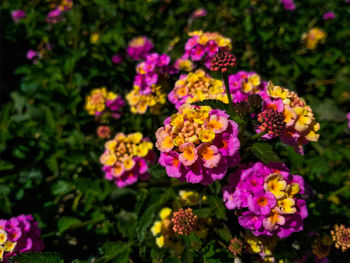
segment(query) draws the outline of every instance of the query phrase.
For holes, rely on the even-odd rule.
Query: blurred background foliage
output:
[[[104,179],[98,159],[103,150],[104,141],[95,135],[96,123],[84,110],[85,96],[94,88],[104,86],[124,96],[132,87],[136,63],[127,58],[125,52],[128,41],[135,36],[146,35],[152,40],[158,53],[166,52],[174,59],[182,55],[188,32],[195,30],[218,32],[232,40],[233,52],[239,59],[238,70],[256,71],[265,79],[295,91],[311,105],[321,126],[319,142],[307,145],[304,156],[297,155],[290,146],[278,145],[283,159],[293,172],[302,175],[315,193],[308,199],[309,217],[305,222],[307,229],[317,232],[328,231],[336,223],[350,224],[350,210],[347,205],[350,200],[350,132],[347,126],[346,112],[350,112],[350,41],[350,5],[341,0],[333,1],[312,0],[296,2],[297,9],[293,12],[286,11],[278,0],[247,1],[148,0],[150,1],[75,0],[73,9],[64,14],[64,21],[51,25],[44,20],[55,0],[2,0],[0,6],[1,61],[0,160],[0,215],[5,218],[22,213],[32,213],[40,223],[47,251],[59,251],[67,261],[77,258],[86,260],[102,255],[102,263],[110,257],[116,262],[126,262],[130,255],[134,262],[149,262],[161,257],[149,235],[149,229],[156,211],[176,195],[178,188],[157,165],[151,169],[153,179],[145,186],[141,183],[125,189],[118,189],[113,183]],[[162,121],[174,108],[168,103],[160,116],[131,114],[126,106],[124,118],[109,123],[113,131],[126,133],[140,131],[154,141],[154,133]],[[301,40],[301,35],[317,25],[327,33],[327,41],[313,50],[307,50]],[[26,52],[37,47],[41,43],[50,43],[53,49],[35,64],[26,59]],[[206,247],[202,257],[209,262],[226,262],[209,260],[211,253],[217,257],[223,253],[211,243]],[[24,20],[14,24],[10,11],[21,8],[28,14]],[[189,16],[197,7],[208,10],[207,16],[190,21]],[[125,61],[117,67],[110,59],[114,53],[122,54]],[[330,10],[336,12],[336,20],[322,21],[322,14]],[[227,213],[230,221],[234,216],[223,211],[225,219]],[[177,262],[175,258],[169,257],[166,262]],[[149,252],[148,246],[155,247]]]

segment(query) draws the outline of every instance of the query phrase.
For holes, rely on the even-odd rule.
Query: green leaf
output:
[[[27,263],[64,263],[64,261],[60,253],[54,252],[43,252],[41,253],[27,253],[19,254],[9,259],[10,262]]]
[[[141,242],[145,239],[148,229],[152,223],[157,211],[158,206],[156,205],[152,205],[150,206],[149,206],[140,218],[138,227],[137,228],[138,237]]]
[[[156,178],[158,179],[164,177],[166,178],[167,177],[166,173],[165,168],[160,165],[161,164],[157,164],[155,165],[150,165],[148,169],[148,171],[152,176],[152,178]]]
[[[254,143],[252,147],[252,151],[255,156],[264,163],[267,164],[271,162],[279,162],[281,161],[277,154],[273,151],[272,147],[269,143],[263,142],[261,143]]]
[[[196,251],[197,251],[201,248],[202,244],[202,243],[201,239],[192,232],[189,236],[189,239],[191,248],[192,248]]]
[[[44,109],[45,113],[45,120],[46,124],[45,127],[49,135],[50,134],[54,134],[56,130],[56,124],[55,119],[51,110],[49,107],[45,107]]]
[[[129,263],[130,256],[129,256],[131,251],[129,247],[128,249],[122,252],[121,254],[117,255],[117,256],[113,261],[113,263]]]
[[[211,208],[212,207],[208,208],[204,208],[198,209],[193,210],[193,212],[196,216],[197,214],[197,217],[201,218],[205,218],[209,217],[214,209],[215,208]]]
[[[131,212],[127,212],[123,210],[117,215],[117,219],[116,224],[118,230],[122,235],[130,240],[134,238],[136,234],[137,219],[137,215],[136,214]]]
[[[60,233],[62,233],[67,230],[76,225],[81,223],[81,222],[78,218],[72,217],[63,217],[58,220],[58,229]]]
[[[181,261],[177,258],[174,256],[170,256],[166,258],[164,262],[165,263],[181,263]]]
[[[51,186],[51,190],[52,194],[56,196],[59,195],[63,195],[68,193],[74,189],[74,185],[66,181],[60,180]]]
[[[226,242],[228,243],[232,238],[232,235],[229,228],[224,224],[224,228],[216,228],[215,230],[220,237]]]
[[[117,256],[122,253],[129,247],[127,243],[119,242],[106,242],[102,247],[106,260],[104,261],[108,262],[106,261],[113,259]]]
[[[0,160],[0,171],[9,170],[13,169],[15,167],[12,163],[2,160]]]

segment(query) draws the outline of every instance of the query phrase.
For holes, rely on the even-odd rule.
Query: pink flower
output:
[[[192,183],[199,183],[208,185],[224,177],[229,167],[233,167],[238,164],[240,158],[238,152],[240,146],[238,138],[238,126],[234,121],[228,120],[228,116],[224,111],[218,110],[211,110],[210,107],[197,107],[185,104],[180,108],[178,113],[174,114],[169,118],[164,121],[164,127],[159,128],[156,133],[157,140],[156,146],[161,152],[160,164],[165,167],[169,176],[178,178],[181,181],[186,181]]]
[[[127,53],[130,58],[134,60],[139,60],[145,58],[153,48],[153,43],[145,36],[140,36],[142,37],[137,37],[132,39],[129,43],[129,44],[127,48]]]
[[[292,11],[296,9],[295,5],[293,0],[280,0],[280,1],[283,5],[285,10],[290,11]]]
[[[331,20],[335,18],[335,13],[332,11],[328,11],[330,12],[326,12],[323,16],[323,20]]]
[[[12,248],[3,250],[2,252],[6,253],[3,255],[5,260],[4,262],[8,262],[6,259],[10,257],[19,253],[32,252],[39,252],[43,250],[44,246],[43,242],[40,238],[41,232],[38,226],[38,222],[35,222],[33,217],[30,215],[20,215],[16,217],[13,217],[8,220],[0,219],[0,230],[4,232],[7,236],[7,241],[13,244]]]
[[[61,21],[62,20],[61,13],[60,9],[58,8],[57,8],[53,10],[48,13],[46,20],[47,23],[51,24],[55,24]]]
[[[276,203],[276,199],[274,195],[272,193],[268,192],[260,191],[255,194],[248,199],[248,206],[250,210],[256,214],[267,215],[271,212],[271,208],[275,207]]]
[[[304,192],[304,180],[299,176],[290,174],[288,170],[283,164],[276,163],[272,163],[265,165],[259,162],[248,166],[241,165],[235,173],[230,175],[230,185],[223,187],[223,199],[228,209],[239,209],[243,211],[242,215],[238,219],[241,226],[251,230],[254,235],[276,235],[283,239],[288,236],[303,229],[303,221],[308,215],[305,201],[296,195]]]
[[[350,112],[348,114],[347,112],[348,125],[349,130],[350,128]],[[350,1],[350,0],[349,0],[349,1]]]
[[[102,169],[104,171],[106,180],[112,180],[120,188],[133,184],[139,180],[148,180],[151,175],[147,172],[148,168],[147,162],[154,163],[156,158],[153,149],[152,151],[153,145],[147,138],[143,138],[142,133],[135,133],[127,135],[119,132],[113,139],[106,142],[105,145],[105,152],[100,156],[100,161],[103,166]]]
[[[199,18],[207,15],[207,10],[203,9],[205,8],[200,8],[195,10],[194,10],[190,17],[192,19]]]
[[[205,47],[201,45],[196,45],[196,46],[193,50],[192,48],[191,54],[191,58],[193,61],[197,61],[201,60],[201,59],[205,53]]]
[[[32,60],[33,58],[37,57],[39,53],[31,49],[29,50],[28,51],[26,56],[28,60]]]
[[[118,65],[122,64],[123,61],[123,57],[119,54],[114,54],[111,59],[114,64]]]
[[[99,126],[97,130],[97,133],[98,137],[105,139],[109,139],[111,136],[111,131],[109,127],[110,126]]]
[[[26,15],[25,11],[21,10],[15,10],[11,12],[11,15],[14,21],[17,22],[24,18]]]

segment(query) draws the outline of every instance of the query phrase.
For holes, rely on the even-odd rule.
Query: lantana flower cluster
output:
[[[161,85],[161,80],[171,71],[169,65],[170,61],[170,57],[165,54],[161,54],[153,53],[146,56],[146,60],[138,64],[136,69],[137,73],[135,77],[133,85],[133,89],[126,97],[131,108],[131,112],[135,113],[144,114],[149,107],[152,113],[156,113],[159,109],[166,101],[166,96]]]
[[[325,41],[327,34],[321,29],[316,27],[311,29],[306,33],[305,32],[302,36],[302,39],[305,43],[307,49],[311,50],[316,49],[317,45],[320,43],[326,42]]]
[[[276,235],[282,238],[288,237],[294,232],[300,232],[303,228],[303,221],[308,215],[305,201],[297,196],[304,193],[304,181],[302,177],[298,175],[291,175],[285,165],[278,163],[271,163],[267,165],[258,162],[247,166],[243,165],[234,173],[230,175],[230,180],[231,184],[223,189],[224,195],[224,201],[228,209],[239,209],[239,214],[238,221],[241,226],[252,231],[255,236],[264,235],[271,236]]]
[[[288,11],[292,11],[296,9],[296,8],[295,4],[293,0],[280,0],[280,1],[283,5],[284,9]]]
[[[171,221],[173,225],[173,231],[178,234],[181,235],[189,235],[194,229],[197,223],[198,219],[196,215],[195,216],[191,208],[187,208],[187,209],[180,208],[179,210],[174,212]]]
[[[12,19],[16,22],[20,21],[21,20],[26,17],[26,12],[24,10],[20,10],[20,9],[18,10],[13,10],[11,13]]]
[[[130,41],[127,48],[127,53],[130,58],[134,60],[140,60],[146,58],[152,50],[153,48],[154,47],[152,42],[145,36],[138,36],[140,37],[136,37],[131,40]]]
[[[9,220],[1,219],[0,222],[0,261],[6,262],[8,257],[16,255],[17,253],[32,252],[39,252],[43,250],[44,246],[43,242],[40,238],[41,232],[38,226],[38,222],[34,221],[33,215],[19,215],[19,216],[10,218]]]
[[[54,9],[48,13],[46,20],[47,23],[51,24],[55,24],[61,21],[62,21],[62,14],[72,9],[73,5],[73,1],[71,0],[62,0],[60,4]]]
[[[267,108],[272,108],[284,114],[284,122],[286,123],[286,127],[280,138],[282,142],[288,145],[294,146],[297,152],[303,154],[303,145],[308,143],[310,141],[318,141],[320,135],[316,133],[320,128],[319,124],[316,120],[310,106],[306,104],[305,100],[301,98],[294,92],[282,87],[275,86],[270,82],[266,89],[267,95],[270,97],[265,100]]]
[[[97,88],[92,90],[88,96],[86,97],[86,101],[85,108],[89,115],[93,115],[98,117],[106,113],[111,113],[112,117],[117,119],[121,117],[122,111],[121,113],[121,108],[125,106],[125,101],[121,97],[121,96],[111,91],[108,91],[105,86],[100,88]]]
[[[159,220],[155,221],[151,228],[151,232],[155,239],[156,245],[161,248],[164,247],[170,249],[175,256],[179,256],[183,253],[184,247],[181,242],[180,234],[174,232],[172,220],[176,212],[176,208],[163,207],[159,213]],[[197,205],[201,202],[206,202],[206,196],[202,196],[201,200],[199,193],[194,191],[186,190],[180,190],[178,198],[172,203],[174,207],[179,204],[184,207],[189,206],[193,206]],[[198,237],[202,239],[206,239],[208,232],[208,227],[212,222],[211,217],[207,218],[198,218],[195,225],[192,230],[194,234]]]
[[[168,94],[169,101],[173,103],[177,109],[184,104],[190,104],[197,101],[201,101],[211,99],[219,100],[225,103],[228,103],[228,100],[224,90],[222,81],[212,78],[202,70],[200,68],[194,72],[192,72],[186,75],[181,75],[179,80],[176,81],[174,89]]]
[[[188,40],[185,45],[185,52],[182,57],[184,59],[190,59],[193,61],[199,61],[203,60],[206,68],[210,69],[210,63],[212,58],[219,49],[224,49],[222,50],[230,51],[232,47],[230,39],[225,37],[220,34],[216,32],[211,32],[196,31],[189,33],[190,38]]]
[[[105,178],[108,180],[113,180],[117,186],[121,188],[134,183],[139,180],[144,180],[148,179],[150,175],[147,171],[148,167],[147,161],[154,162],[155,156],[153,149],[153,144],[139,132],[138,132],[127,135],[123,133],[118,133],[113,139],[106,142],[105,145],[105,150],[100,158],[100,162],[102,163],[105,174]]]
[[[235,74],[229,75],[229,85],[230,91],[232,95],[233,102],[238,103],[236,102],[241,102],[247,99],[249,95],[256,94],[263,96],[265,93],[265,89],[267,85],[266,81],[261,80],[261,77],[257,73],[253,72],[240,71]]]
[[[49,42],[45,41],[41,41],[35,50],[32,49],[28,50],[26,56],[28,60],[32,60],[34,64],[38,62],[41,59],[45,57],[48,53],[48,52],[52,50],[52,46]]]
[[[238,125],[233,121],[228,119],[229,116],[223,111],[219,110],[214,110],[208,106],[197,107],[192,105],[185,104],[179,108],[179,112],[164,120],[164,127],[159,128],[156,133],[157,140],[156,146],[161,153],[159,163],[166,168],[168,176],[177,178],[181,181],[186,181],[192,183],[200,183],[206,185],[223,178],[228,168],[236,165],[239,161],[239,151],[240,144],[238,137]]]
[[[337,249],[341,249],[343,253],[344,252],[347,251],[350,247],[350,228],[345,226],[341,224],[342,225],[335,225],[334,230],[331,231],[332,238],[335,244],[335,246]]]
[[[181,243],[181,241],[180,236],[176,235],[172,228],[171,218],[173,211],[171,208],[165,207],[160,211],[159,216],[160,220],[155,221],[151,229],[152,234],[156,237],[155,241],[157,246],[161,248],[164,247],[171,249],[172,253],[177,256],[181,255],[184,249],[184,247]]]

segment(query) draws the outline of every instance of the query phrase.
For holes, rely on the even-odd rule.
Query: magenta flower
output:
[[[57,8],[53,10],[48,13],[46,20],[47,23],[51,24],[55,24],[61,21],[62,21],[61,13],[62,13],[60,9],[58,8]]]
[[[112,61],[115,65],[118,65],[122,64],[123,61],[123,57],[119,54],[114,54],[111,59]]]
[[[348,114],[347,112],[348,125],[349,130],[350,128],[350,112]],[[349,1],[350,1],[350,0],[349,0]]]
[[[28,51],[26,56],[28,60],[32,60],[33,58],[38,57],[39,53],[31,49],[29,50]]]
[[[133,89],[126,97],[131,107],[131,111],[134,113],[144,114],[150,107],[151,112],[154,112],[155,109],[159,109],[161,105],[165,103],[165,95],[162,90],[162,87],[160,86],[161,80],[165,79],[169,74],[174,74],[170,65],[170,57],[166,54],[151,53],[146,55],[145,60],[139,63],[136,67],[136,71],[137,73],[134,79],[133,85]]]
[[[26,15],[25,11],[21,10],[15,10],[11,12],[11,15],[14,21],[17,22],[24,18]]]
[[[303,221],[308,215],[305,201],[296,196],[304,192],[304,182],[301,176],[295,175],[291,175],[288,170],[283,164],[276,163],[272,163],[265,165],[259,162],[248,166],[241,165],[235,173],[230,175],[230,185],[223,187],[223,199],[228,209],[239,209],[244,211],[238,219],[241,226],[251,230],[254,235],[267,235],[269,236],[276,235],[281,238],[287,237],[293,233],[303,230]]]
[[[239,224],[243,227],[252,230],[256,230],[261,228],[262,227],[263,217],[260,216],[248,211],[242,213],[242,216],[238,217]]]
[[[130,58],[134,60],[139,60],[145,58],[150,52],[153,48],[154,47],[152,42],[145,36],[140,36],[142,37],[137,37],[132,39],[129,43],[129,44],[127,48],[127,53]]]
[[[262,80],[258,74],[254,72],[239,71],[235,74],[229,75],[229,85],[232,96],[233,102],[241,102],[247,99],[249,95],[256,94],[260,95],[262,98],[267,97],[265,89],[267,85],[267,82]]]
[[[248,169],[243,172],[242,171],[241,178],[243,184],[244,182],[245,186],[244,187],[249,191],[254,194],[262,191],[263,189],[263,183],[264,179],[261,174],[259,174],[257,170],[249,169]]]
[[[19,216],[10,218],[9,220],[0,219],[0,230],[2,234],[6,236],[6,244],[4,252],[5,254],[0,256],[0,261],[2,260],[2,256],[4,256],[5,262],[8,257],[13,256],[19,253],[30,252],[39,252],[43,250],[44,246],[43,242],[40,238],[41,233],[38,227],[38,222],[35,222],[33,217],[30,215],[21,215]]]
[[[335,19],[335,13],[332,11],[328,11],[330,12],[326,12],[323,16],[323,20],[330,20]]]
[[[272,208],[276,206],[276,199],[274,195],[272,193],[268,192],[260,191],[255,194],[248,199],[248,206],[249,210],[255,213],[255,214],[268,215],[271,211]]]
[[[296,8],[295,4],[293,0],[280,0],[280,1],[283,5],[285,10],[290,11],[292,11],[296,9]]]
[[[199,61],[203,60],[205,67],[210,68],[211,57],[219,50],[219,48],[227,51],[231,51],[231,40],[222,36],[218,33],[214,32],[215,33],[209,32],[196,31],[189,33],[190,38],[188,40],[185,45],[185,51],[181,58],[184,60],[190,59],[193,61]],[[187,65],[186,68],[194,67],[194,65]]]
[[[192,48],[191,54],[191,58],[193,61],[197,61],[201,60],[201,59],[205,53],[205,47],[201,45],[196,45],[196,46],[193,50]]]

